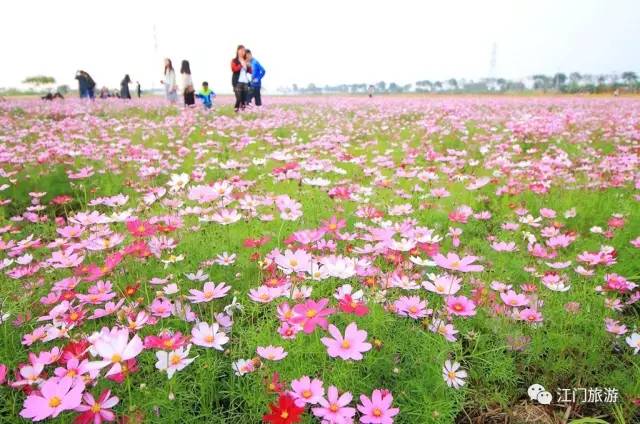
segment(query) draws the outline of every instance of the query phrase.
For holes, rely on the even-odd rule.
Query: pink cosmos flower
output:
[[[214,322],[211,326],[205,322],[201,322],[192,329],[192,342],[198,346],[209,347],[222,351],[224,349],[223,345],[229,341],[229,339],[224,332],[219,331],[219,324]]]
[[[356,323],[352,321],[346,328],[344,338],[337,327],[331,324],[328,328],[328,331],[334,338],[324,337],[320,341],[327,347],[327,351],[330,357],[339,357],[344,360],[352,359],[355,360],[361,360],[363,357],[362,353],[369,351],[372,347],[371,343],[365,342],[368,333],[364,330],[358,330]]]
[[[294,252],[290,250],[286,250],[284,254],[281,254],[275,257],[275,261],[278,266],[286,272],[309,272],[311,268],[311,261],[312,257],[305,251],[300,249]]]
[[[295,400],[296,405],[303,408],[305,404],[317,404],[323,396],[325,391],[323,387],[323,382],[315,377],[312,381],[309,376],[304,376],[297,380],[293,380],[291,383],[292,392],[290,393]]]
[[[338,389],[334,386],[330,386],[328,389],[326,398],[321,398],[318,402],[321,407],[313,407],[312,411],[315,416],[323,419],[325,422],[334,424],[351,423],[356,412],[355,408],[346,406],[351,402],[353,397],[350,392],[346,392],[339,396]]]
[[[454,335],[458,333],[452,324],[446,324],[443,320],[439,319],[435,319],[428,327],[430,331],[440,334],[445,337],[446,341],[455,342],[457,337]]]
[[[475,305],[473,301],[464,296],[452,296],[447,298],[446,302],[447,306],[447,310],[450,314],[454,315],[465,316],[472,316],[476,314]]]
[[[41,387],[39,392],[34,392],[26,398],[23,409],[19,414],[24,418],[32,419],[34,421],[39,421],[50,417],[53,418],[57,417],[61,412],[74,409],[80,405],[82,396],[85,386],[81,379],[75,379],[68,377],[60,379],[50,379],[44,382]]]
[[[500,296],[504,303],[508,305],[508,306],[517,307],[523,306],[528,304],[529,302],[527,298],[524,294],[516,294],[516,292],[512,290],[507,291],[509,292],[504,293],[504,292],[500,293]]]
[[[328,325],[328,321],[326,317],[333,313],[335,310],[326,307],[329,301],[327,298],[318,300],[317,302],[309,298],[305,303],[294,305],[293,311],[295,315],[291,320],[292,323],[302,325],[304,332],[308,334],[312,333],[317,325],[326,330]]]
[[[433,282],[427,281],[423,282],[422,285],[426,290],[442,295],[454,295],[460,290],[461,286],[462,279],[452,275],[448,274],[443,274],[434,278]]]
[[[369,398],[363,394],[360,397],[360,404],[357,405],[357,409],[363,414],[360,418],[360,422],[364,424],[393,424],[393,417],[399,413],[399,408],[390,408],[394,398],[391,393],[385,390],[377,389],[373,391],[371,398]]]
[[[542,322],[543,320],[542,314],[536,310],[531,308],[526,308],[528,309],[523,309],[519,314],[519,318],[524,321],[526,321],[532,323]]]
[[[152,303],[150,307],[152,314],[157,317],[166,318],[170,316],[173,308],[171,303],[168,299],[160,298],[156,298]]]
[[[189,290],[192,296],[186,296],[193,303],[197,303],[208,302],[214,299],[224,297],[231,288],[231,286],[227,286],[224,282],[222,282],[216,286],[214,282],[206,282],[204,285],[203,290],[201,291],[194,289]]]
[[[402,296],[394,302],[395,309],[397,314],[401,316],[408,316],[414,319],[418,319],[424,317],[430,313],[430,311],[426,309],[427,301],[421,299],[417,296]]]
[[[144,349],[142,341],[138,335],[134,335],[130,341],[128,329],[121,329],[102,334],[97,338],[93,344],[96,354],[104,359],[103,360],[90,363],[91,369],[100,369],[112,365],[110,369],[105,376],[121,373],[122,368],[122,362],[136,357]]]
[[[284,359],[288,355],[284,348],[280,346],[274,346],[270,345],[265,347],[260,347],[262,346],[257,347],[257,354],[263,358],[269,360],[278,361]]]
[[[87,392],[83,395],[84,403],[75,408],[76,411],[82,413],[75,419],[74,424],[100,424],[104,421],[111,422],[115,421],[116,415],[110,409],[120,402],[118,396],[111,396],[110,390],[103,390],[97,402],[91,393]]]
[[[472,256],[467,256],[461,259],[457,254],[449,252],[446,257],[440,253],[436,254],[433,258],[434,262],[439,266],[443,268],[455,271],[466,272],[480,272],[484,269],[482,265],[473,265],[477,258],[478,257]]]

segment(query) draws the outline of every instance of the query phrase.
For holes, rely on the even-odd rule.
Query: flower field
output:
[[[263,108],[235,115],[227,98],[212,111],[179,109],[152,98],[134,102],[7,100],[0,108],[0,423],[48,420],[60,423],[346,423],[640,422],[640,98],[535,97],[388,97],[351,97],[269,98]],[[551,398],[531,396],[533,384],[541,385]]]

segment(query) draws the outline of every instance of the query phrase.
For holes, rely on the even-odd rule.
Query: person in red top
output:
[[[231,61],[232,79],[232,84],[236,98],[235,107],[235,111],[237,112],[242,109],[244,109],[247,101],[249,77],[251,73],[251,67],[246,58],[246,48],[242,45],[238,45],[236,53],[236,57]]]

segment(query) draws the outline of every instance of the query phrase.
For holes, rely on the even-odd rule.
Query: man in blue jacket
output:
[[[249,105],[254,97],[256,106],[262,106],[261,97],[261,81],[264,76],[266,72],[260,63],[252,55],[251,51],[248,48],[246,51],[246,60],[250,63],[252,71],[252,79],[250,83],[250,90],[248,100]]]

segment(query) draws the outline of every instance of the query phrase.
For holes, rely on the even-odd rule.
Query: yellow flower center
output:
[[[303,397],[308,399],[309,398],[311,397],[312,393],[310,390],[304,390],[302,394]]]
[[[289,415],[288,411],[285,410],[284,412],[283,410],[280,416],[283,419],[287,419]]]
[[[306,317],[311,318],[312,318],[317,315],[317,311],[314,309],[309,309],[306,313]]]
[[[289,263],[291,267],[295,267],[298,266],[299,263],[298,262],[296,259],[290,259]]]
[[[91,412],[93,412],[95,414],[99,413],[101,410],[102,409],[100,404],[96,403],[94,403],[91,407]]]
[[[209,343],[213,343],[214,339],[213,335],[208,335],[204,337],[205,342]]]
[[[122,361],[122,358],[120,354],[114,354],[111,358],[112,363],[118,363]]]
[[[347,340],[343,340],[341,344],[341,347],[345,349],[348,349],[350,346],[350,342]]]
[[[58,407],[61,403],[61,399],[57,396],[53,396],[49,401],[49,407],[54,408]]]
[[[382,415],[382,411],[378,408],[374,408],[374,410],[372,412],[373,415],[377,417],[380,417]]]
[[[177,365],[181,362],[182,358],[177,354],[172,354],[171,357],[170,361],[171,365]]]
[[[333,403],[334,404],[331,404],[329,408],[331,412],[337,412],[339,408],[337,404]]]

